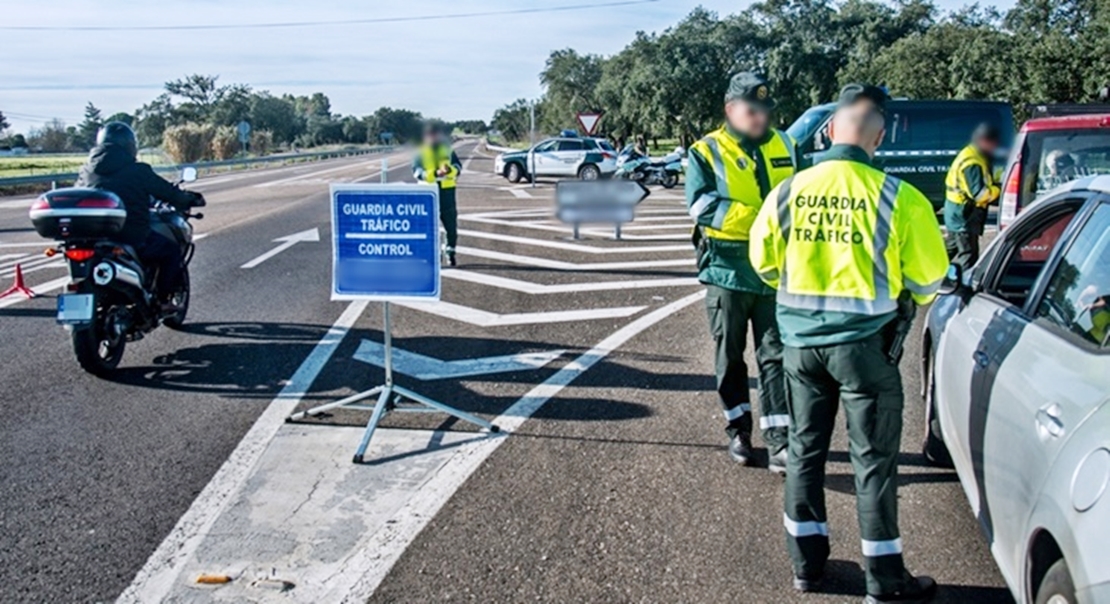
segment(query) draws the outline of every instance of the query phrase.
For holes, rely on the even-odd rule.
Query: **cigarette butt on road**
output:
[[[214,585],[230,583],[232,581],[232,577],[226,575],[212,574],[202,574],[196,579],[196,583],[201,584]]]

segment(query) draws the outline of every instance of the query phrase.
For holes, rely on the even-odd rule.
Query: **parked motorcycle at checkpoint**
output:
[[[683,172],[682,160],[685,155],[685,150],[681,147],[677,147],[675,151],[659,160],[653,160],[649,157],[636,151],[634,145],[629,145],[624,147],[618,155],[615,177],[638,181],[645,185],[659,184],[668,189],[674,188],[678,184],[680,176]]]
[[[61,188],[44,193],[31,206],[30,217],[38,235],[60,242],[46,251],[47,256],[64,255],[68,264],[70,282],[57,302],[57,322],[71,331],[74,352],[81,367],[91,374],[103,376],[115,369],[122,358],[127,342],[139,340],[162,324],[174,329],[180,329],[186,319],[190,298],[188,267],[195,250],[191,219],[202,219],[204,214],[178,211],[171,206],[160,203],[151,207],[151,229],[180,245],[184,265],[181,288],[170,298],[177,311],[165,316],[154,290],[157,271],[142,264],[133,248],[113,239],[122,230],[126,217],[125,205],[115,194],[104,190],[81,188]],[[196,181],[196,168],[186,167],[177,185]],[[205,206],[204,197],[197,195],[193,207]]]

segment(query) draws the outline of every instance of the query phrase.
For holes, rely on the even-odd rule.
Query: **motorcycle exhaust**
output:
[[[132,269],[117,263],[105,260],[101,262],[94,267],[92,271],[93,282],[100,286],[107,286],[112,285],[119,289],[118,285],[126,285],[134,288],[142,292],[143,288],[142,278],[140,274]]]

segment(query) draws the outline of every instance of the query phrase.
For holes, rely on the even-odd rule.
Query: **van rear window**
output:
[[[968,144],[974,129],[982,122],[996,123],[1005,132],[1010,131],[1010,123],[1000,123],[1000,113],[990,108],[957,112],[950,109],[915,107],[897,108],[889,112],[886,137],[881,148],[884,152],[889,151],[940,151],[951,152],[961,149]],[[1003,145],[1007,147],[1010,141],[1006,140]]]
[[[1027,134],[1022,157],[1023,199],[1025,203],[1056,187],[1076,179],[1092,175],[1110,174],[1110,130],[1085,130],[1065,130],[1035,131]]]

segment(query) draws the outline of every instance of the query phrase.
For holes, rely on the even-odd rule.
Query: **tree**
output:
[[[176,122],[175,109],[169,94],[165,93],[139,108],[135,115],[135,130],[141,146],[148,147],[162,145],[164,131]]]
[[[84,120],[77,126],[76,141],[76,145],[88,149],[95,145],[97,135],[104,122],[101,111],[92,102],[88,102],[84,111]]]
[[[575,116],[577,112],[599,110],[599,104],[596,89],[602,77],[603,69],[603,59],[596,55],[580,55],[573,49],[556,50],[550,54],[544,69],[540,75],[540,81],[545,89],[545,97],[551,109],[545,116],[544,128],[552,131],[576,127]]]
[[[523,141],[529,139],[531,124],[530,110],[531,102],[525,99],[518,100],[498,110],[494,114],[491,125],[495,129],[499,131],[503,137],[509,141]],[[542,112],[537,109],[537,122],[542,118]]]
[[[222,99],[228,88],[222,88],[217,85],[218,76],[208,76],[197,74],[193,74],[182,79],[166,82],[164,86],[167,93],[172,96],[181,97],[184,101],[175,109],[183,116],[183,121],[202,122],[207,122],[215,106]]]
[[[394,142],[418,141],[422,133],[424,118],[419,112],[403,109],[395,109],[387,107],[381,107],[374,114],[366,118],[368,129],[368,140],[373,141],[380,141],[382,133],[392,133]]]
[[[0,133],[2,133],[10,127],[10,124],[7,120],[2,111],[0,111]]]
[[[51,153],[60,153],[68,150],[70,139],[65,123],[59,119],[53,119],[45,124],[41,129],[32,130],[29,137],[29,145],[44,152]]]
[[[265,91],[252,96],[249,115],[253,130],[266,130],[272,133],[273,139],[279,143],[291,143],[303,132],[304,122],[297,114],[294,104],[289,99],[276,97]]]

